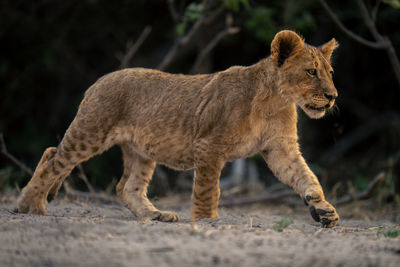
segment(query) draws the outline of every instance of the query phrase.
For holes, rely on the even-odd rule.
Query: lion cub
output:
[[[220,173],[226,161],[261,153],[269,167],[280,181],[292,187],[309,205],[312,217],[326,227],[334,227],[340,219],[334,207],[326,201],[319,181],[306,164],[299,149],[297,131],[297,105],[311,118],[320,118],[333,106],[337,93],[332,79],[331,54],[338,44],[334,39],[318,48],[307,44],[293,31],[283,30],[277,34],[271,44],[271,56],[251,66],[235,66],[215,74],[193,75],[170,74],[155,70],[139,68],[126,69],[107,74],[88,89],[76,115],[58,147],[47,148],[42,157],[31,180],[22,191],[17,204],[18,211],[24,213],[45,214],[47,201],[54,199],[63,182],[75,166],[117,144],[122,148],[124,164],[123,175],[116,188],[117,193],[128,208],[140,218],[164,221],[178,221],[177,215],[172,212],[159,211],[147,198],[147,188],[157,162],[180,171],[194,169],[192,220],[218,217],[217,208],[220,195],[219,182]]]

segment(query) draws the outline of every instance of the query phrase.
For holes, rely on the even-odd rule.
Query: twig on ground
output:
[[[384,172],[380,172],[380,173],[376,175],[374,179],[370,182],[367,189],[361,192],[357,192],[353,194],[349,194],[342,197],[338,199],[334,202],[334,205],[341,205],[349,203],[356,200],[364,200],[370,198],[373,194],[376,189],[383,181],[385,177],[385,173]]]
[[[33,171],[23,163],[11,154],[8,152],[4,139],[3,133],[0,133],[0,139],[1,153],[9,159],[16,165],[22,169],[25,172],[31,176],[33,175]]]
[[[70,182],[64,181],[63,183],[63,187],[67,195],[71,196],[75,196],[75,192],[74,191],[76,190],[72,189],[72,188],[69,183]]]
[[[120,203],[120,202],[117,197],[110,196],[106,194],[93,192],[94,193],[88,193],[73,189],[67,181],[64,181],[63,186],[67,197],[74,200],[89,201],[97,202],[105,204]]]
[[[284,190],[279,192],[267,194],[267,195],[251,197],[234,199],[235,200],[229,200],[221,201],[219,205],[221,207],[228,207],[239,206],[257,203],[274,202],[286,197],[293,196],[297,195],[297,193],[291,190]]]
[[[221,193],[223,198],[233,197],[235,195],[242,192],[245,188],[243,186],[239,185],[236,185],[231,187],[228,189],[224,190],[223,189]],[[224,179],[226,179],[225,176]]]
[[[221,201],[219,205],[221,207],[227,207],[240,206],[257,203],[275,202],[284,198],[297,195],[297,193],[291,190],[283,190],[283,191],[272,193],[266,195],[253,197],[244,198],[232,200]],[[353,194],[349,194],[338,199],[334,203],[334,205],[341,205],[349,203],[355,200],[364,200],[370,198],[373,194],[377,188],[383,181],[385,176],[385,172],[380,172],[370,183],[367,189],[361,192],[357,192]],[[296,203],[290,201],[286,204],[290,204],[292,205]],[[300,202],[295,201],[299,204]]]
[[[90,193],[94,194],[95,192],[94,188],[92,186],[88,180],[88,179],[84,170],[82,164],[78,164],[77,167],[79,171],[78,176],[78,177],[82,179],[89,190]]]
[[[128,67],[129,63],[138,50],[147,38],[149,35],[152,29],[152,27],[148,25],[149,26],[146,26],[142,32],[139,37],[134,44],[129,47],[127,52],[123,55],[121,59],[121,63],[119,67],[121,69]]]

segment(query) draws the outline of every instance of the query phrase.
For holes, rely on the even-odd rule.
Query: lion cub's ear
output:
[[[319,47],[319,48],[321,52],[325,58],[326,59],[330,62],[331,61],[331,57],[333,52],[339,45],[339,44],[333,37],[330,41]]]
[[[288,30],[284,30],[277,33],[274,38],[271,44],[271,57],[272,59],[278,67],[282,66],[287,59],[292,56],[299,52],[304,46],[304,41],[299,35],[292,31]]]

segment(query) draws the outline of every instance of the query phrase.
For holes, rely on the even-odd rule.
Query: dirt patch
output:
[[[192,266],[382,266],[397,266],[400,261],[400,238],[389,238],[379,233],[383,230],[397,226],[387,220],[360,220],[343,218],[341,225],[332,229],[323,229],[304,212],[286,212],[274,214],[277,210],[267,207],[261,208],[221,209],[220,214],[221,218],[200,220],[193,229],[189,221],[189,207],[177,212],[182,219],[179,223],[140,222],[125,208],[118,204],[80,203],[57,200],[49,204],[46,216],[16,214],[12,212],[14,204],[3,204],[0,209],[0,266]],[[290,218],[291,224],[281,232],[274,230],[281,219]]]

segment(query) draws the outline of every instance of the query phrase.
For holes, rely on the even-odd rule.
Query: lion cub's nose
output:
[[[337,98],[337,95],[335,94],[326,94],[325,92],[324,96],[330,101],[333,100]]]

